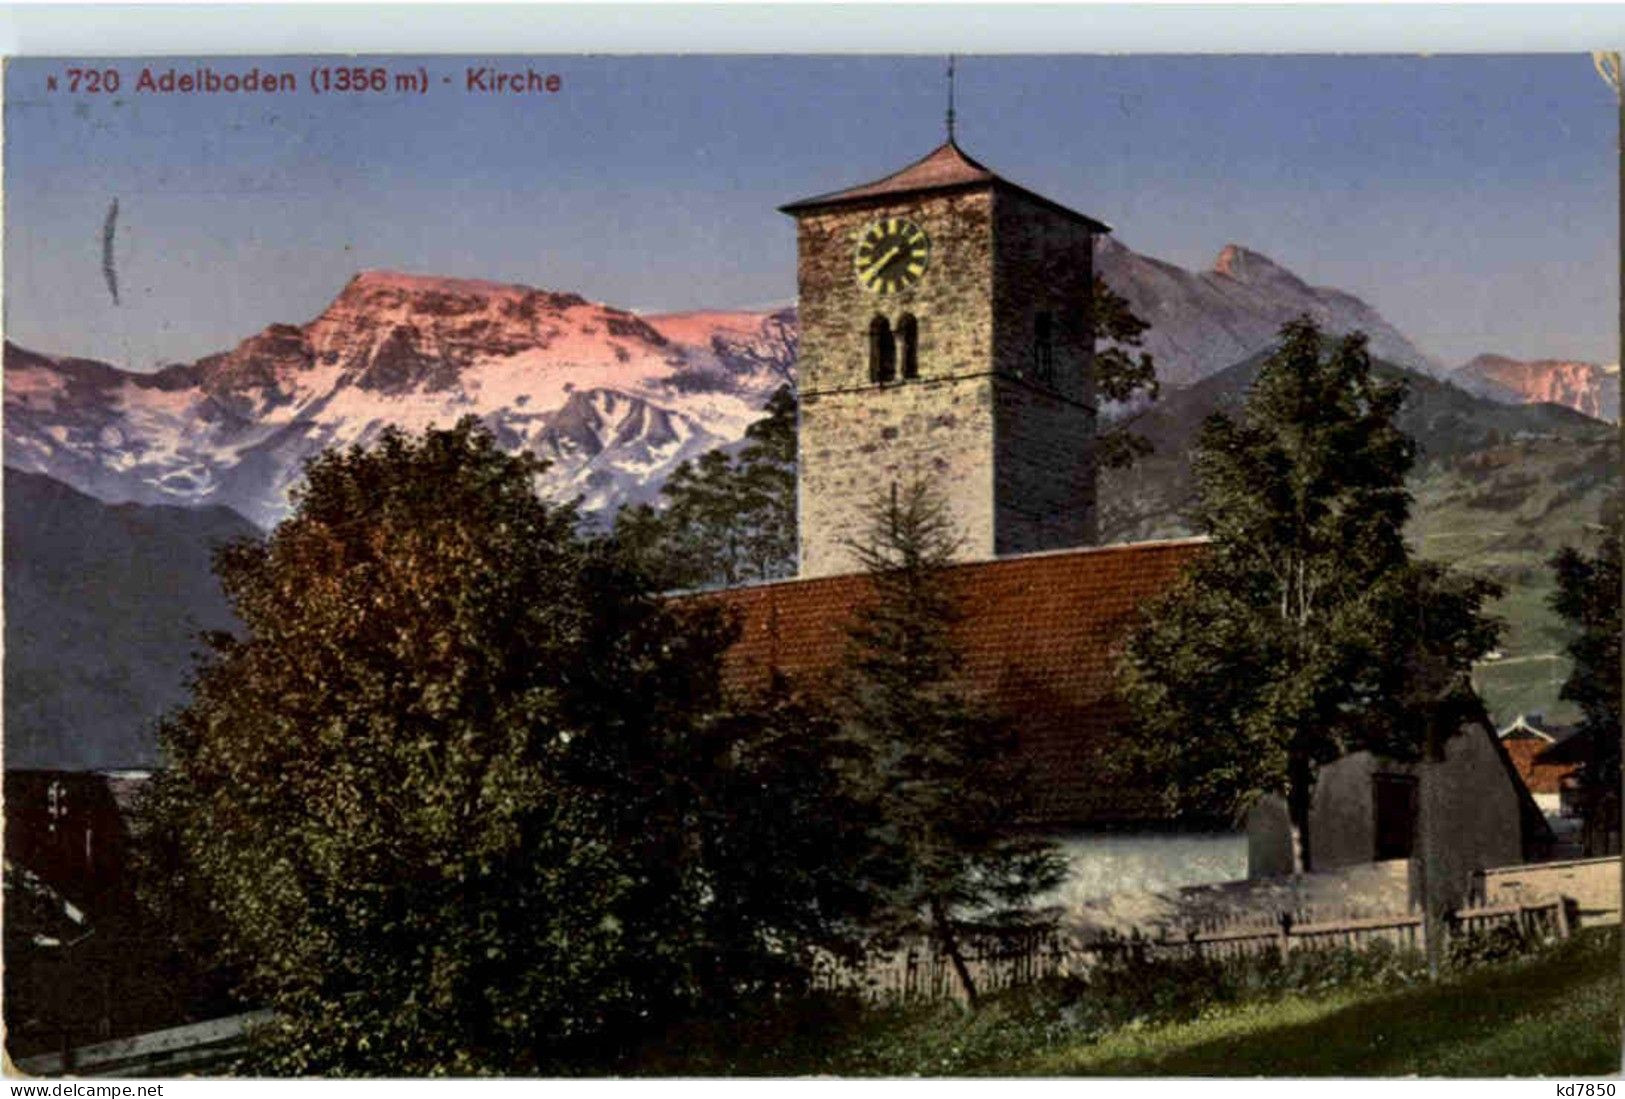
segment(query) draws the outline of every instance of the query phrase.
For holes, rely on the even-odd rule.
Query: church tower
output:
[[[865,509],[891,485],[923,479],[936,484],[950,503],[966,560],[1087,545],[1096,538],[1094,338],[1091,313],[1093,236],[1109,227],[1002,179],[965,154],[951,139],[927,157],[881,180],[782,206],[797,222],[800,335],[798,492],[800,576],[811,577],[853,571],[858,567],[847,543],[863,534]]]

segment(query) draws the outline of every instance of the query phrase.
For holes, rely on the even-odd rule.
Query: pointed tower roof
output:
[[[817,210],[896,199],[903,196],[989,187],[1019,194],[1041,205],[1086,224],[1093,232],[1110,232],[1110,227],[1004,179],[968,155],[951,138],[923,158],[896,172],[871,182],[793,202],[779,208],[782,212],[797,216]]]

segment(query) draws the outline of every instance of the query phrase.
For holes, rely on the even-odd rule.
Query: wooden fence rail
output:
[[[1316,913],[1298,922],[1285,912],[1272,919],[1255,914],[1241,919],[1205,921],[1176,931],[1163,928],[1152,934],[1106,935],[1083,941],[1056,930],[1030,930],[1001,934],[969,932],[960,944],[969,970],[980,992],[996,991],[1060,976],[1085,975],[1102,962],[1120,958],[1232,960],[1272,952],[1284,957],[1303,950],[1363,950],[1381,941],[1403,951],[1423,949],[1422,915],[1408,914],[1335,920]],[[964,995],[949,959],[930,942],[919,939],[856,970],[832,964],[820,968],[815,987],[855,991],[875,1001],[960,999]],[[1456,912],[1443,928],[1449,937],[1481,933],[1500,927],[1513,927],[1533,939],[1567,938],[1575,925],[1572,900],[1558,898],[1538,903],[1469,908]]]

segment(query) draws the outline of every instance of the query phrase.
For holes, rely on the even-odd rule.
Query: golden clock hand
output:
[[[889,264],[902,250],[902,245],[896,245],[879,260],[873,264],[872,269],[877,272],[885,269]]]

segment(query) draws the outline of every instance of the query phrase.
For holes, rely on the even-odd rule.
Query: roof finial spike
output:
[[[947,77],[947,101],[946,124],[948,141],[952,143],[955,139],[955,109],[954,104],[955,82],[955,56],[951,53],[948,58]]]

